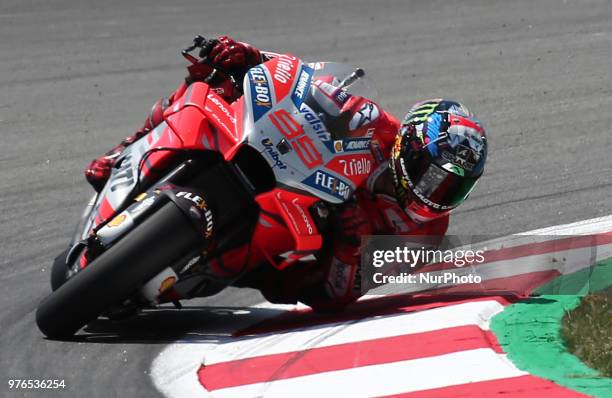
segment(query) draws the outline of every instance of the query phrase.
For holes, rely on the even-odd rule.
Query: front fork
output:
[[[200,159],[186,161],[171,171],[168,175],[145,192],[140,193],[130,201],[124,209],[106,222],[98,226],[87,236],[83,236],[84,229],[96,202],[97,194],[89,202],[82,216],[74,236],[72,246],[62,258],[66,268],[54,266],[54,271],[59,272],[63,268],[65,275],[52,282],[53,291],[114,244],[166,203],[172,201],[191,222],[202,238],[201,244],[194,248],[195,253],[206,249],[213,235],[214,223],[213,214],[203,194],[194,189],[181,187],[188,184],[192,178],[210,166],[210,162],[203,163]],[[160,293],[170,286],[170,275],[166,275],[161,284],[162,289],[154,289]],[[150,289],[143,289],[144,295],[150,303],[155,301]],[[181,265],[173,265],[179,272]],[[172,233],[172,231],[160,231],[160,233]],[[168,269],[174,272],[173,268]]]
[[[156,304],[161,296],[168,293],[177,281],[184,265],[191,259],[207,249],[213,237],[214,227],[213,213],[202,193],[190,188],[176,186],[166,182],[155,186],[146,192],[136,197],[135,202],[108,222],[98,230],[95,236],[96,244],[100,245],[104,250],[112,245],[161,206],[170,201],[174,203],[190,221],[195,229],[201,237],[201,244],[175,264],[171,264],[144,285],[140,291],[142,297],[150,304]],[[159,231],[163,234],[172,234],[172,231]]]
[[[200,258],[210,251],[221,252],[245,239],[249,241],[250,224],[256,222],[259,211],[252,192],[240,178],[232,165],[220,159],[216,161],[210,158],[196,158],[185,161],[145,192],[139,194],[113,218],[96,228],[87,240],[79,243],[86,244],[88,255],[93,259],[102,253],[168,201],[172,201],[190,221],[201,238],[201,243],[182,259],[173,264],[168,265],[173,274],[166,269],[150,282],[157,286],[146,286],[142,293],[149,303],[156,303],[161,294],[170,291],[174,283],[184,276],[189,277],[192,267],[198,268],[195,259]],[[181,296],[189,296],[191,292],[185,292]],[[173,231],[160,231],[170,235]],[[163,300],[168,301],[166,293]],[[176,301],[183,297],[175,297]]]

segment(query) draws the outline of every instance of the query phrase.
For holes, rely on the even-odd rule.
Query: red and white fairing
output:
[[[334,139],[314,110],[305,102],[315,78],[315,70],[292,55],[281,55],[273,60],[251,69],[244,80],[244,138],[247,143],[265,155],[274,172],[279,184],[305,191],[330,203],[341,203],[351,197],[356,188],[364,181],[372,167],[372,158],[370,148],[370,138]],[[322,67],[323,63],[312,65]]]
[[[239,247],[222,255],[224,266],[231,268],[233,263],[242,268],[246,252],[250,250],[249,261],[251,265],[267,261],[282,269],[300,257],[313,253],[322,247],[322,238],[308,209],[318,201],[337,204],[349,199],[360,185],[364,184],[373,162],[370,146],[371,137],[359,138],[334,138],[320,118],[306,102],[318,74],[329,74],[330,69],[348,75],[353,69],[340,64],[322,63],[307,65],[293,55],[281,55],[276,58],[250,69],[243,82],[244,96],[230,106],[205,83],[197,82],[190,85],[182,97],[164,112],[164,122],[139,140],[124,150],[105,187],[92,203],[92,210],[86,218],[78,239],[84,239],[95,230],[102,235],[112,235],[107,221],[125,214],[125,226],[130,226],[130,215],[125,211],[118,215],[117,210],[125,207],[125,200],[133,196],[138,179],[165,175],[164,171],[175,153],[165,148],[185,150],[217,151],[230,163],[242,145],[249,145],[261,153],[271,167],[277,182],[276,188],[255,197],[261,211],[249,247]],[[282,253],[287,260],[279,264],[277,259]]]

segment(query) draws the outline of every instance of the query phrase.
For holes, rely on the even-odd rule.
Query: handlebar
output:
[[[185,58],[193,64],[196,64],[202,60],[206,59],[208,54],[217,42],[216,40],[208,40],[200,35],[195,36],[192,45],[182,50],[181,53]],[[199,59],[192,55],[191,52],[197,48],[200,48]]]
[[[347,88],[359,79],[365,76],[365,72],[362,68],[357,68],[355,71],[348,76],[340,83],[339,88]]]
[[[241,92],[242,92],[241,84],[237,82],[235,77],[232,72],[211,62],[208,58],[208,55],[213,48],[218,42],[216,39],[208,39],[198,34],[193,40],[191,45],[181,51],[181,55],[193,65],[197,65],[199,63],[203,63],[211,67],[212,71],[209,76],[204,81],[208,83],[210,81],[220,72],[230,79],[235,88]],[[194,56],[192,53],[195,49],[200,49],[198,57]]]

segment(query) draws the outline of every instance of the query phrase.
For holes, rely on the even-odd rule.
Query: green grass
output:
[[[561,333],[566,343],[568,350],[592,368],[598,370],[604,377],[612,377],[612,288],[603,292],[585,296],[578,307],[566,313],[563,319]]]

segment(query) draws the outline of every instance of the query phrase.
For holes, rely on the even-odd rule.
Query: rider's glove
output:
[[[145,127],[137,132],[133,135],[126,138],[118,145],[103,155],[91,161],[91,162],[85,171],[85,176],[87,180],[97,192],[100,192],[106,183],[117,160],[125,148],[130,145],[145,134],[149,129]]]
[[[368,235],[372,233],[372,228],[367,213],[358,205],[357,201],[349,201],[343,208],[337,216],[337,220],[335,224],[335,238],[339,244],[358,248],[360,244],[362,235]]]
[[[217,44],[213,47],[208,56],[212,63],[226,69],[234,71],[240,71],[258,64],[262,62],[261,54],[259,50],[245,43],[238,42],[227,36],[220,36],[217,40]]]
[[[124,147],[117,147],[104,155],[91,161],[91,162],[85,171],[85,176],[87,180],[97,192],[101,191],[110,176],[112,168]]]

